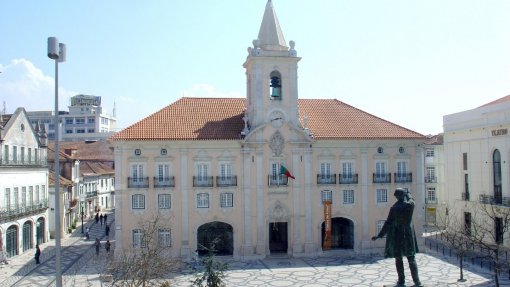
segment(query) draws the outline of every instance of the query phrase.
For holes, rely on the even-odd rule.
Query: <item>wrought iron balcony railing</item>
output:
[[[358,184],[358,175],[357,173],[355,174],[339,174],[339,184]]]
[[[483,194],[479,195],[479,202],[483,204],[500,205],[510,207],[510,197],[503,197],[500,195],[492,195]]]
[[[437,183],[437,177],[433,176],[426,176],[425,179],[425,183]]]
[[[153,182],[154,188],[158,188],[175,187],[175,177],[173,176],[169,176],[167,177],[155,177],[153,178]]]
[[[427,198],[426,200],[426,204],[437,204],[437,198]]]
[[[391,183],[391,173],[384,173],[386,174],[378,173],[373,173],[373,183]]]
[[[18,218],[25,217],[29,215],[36,214],[42,212],[48,208],[48,204],[47,200],[43,200],[34,204],[26,205],[11,205],[7,207],[0,207],[0,222],[5,222],[14,220]]]
[[[317,184],[336,184],[336,174],[317,174]]]
[[[397,183],[408,183],[412,182],[412,173],[394,173],[394,182]]]
[[[219,187],[237,186],[237,176],[217,176],[216,179],[216,186]]]
[[[4,159],[0,159],[0,166],[25,166],[38,167],[36,166],[47,167],[48,163],[46,159],[29,159],[31,160],[25,159],[21,160],[21,159],[9,159],[2,158]]]
[[[139,177],[135,178],[131,177],[128,177],[128,188],[148,188],[149,186],[149,177]]]
[[[271,186],[287,186],[288,184],[288,177],[281,174],[278,175],[269,175],[268,178],[268,185]]]
[[[86,198],[90,198],[97,197],[97,190],[93,190],[95,191],[90,191],[86,192]]]
[[[193,176],[193,187],[213,187],[214,185],[213,180],[213,176]]]

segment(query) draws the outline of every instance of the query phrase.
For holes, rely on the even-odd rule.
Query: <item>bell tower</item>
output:
[[[294,41],[290,41],[288,47],[285,41],[280,25],[271,0],[268,0],[265,9],[257,40],[253,40],[253,46],[248,48],[248,56],[243,66],[246,70],[247,84],[247,98],[246,105],[247,109],[246,114],[251,129],[275,121],[281,121],[283,124],[287,122],[295,126],[299,126],[298,110],[297,103],[298,96],[297,73],[298,63],[300,59],[297,55]],[[275,118],[274,114],[281,115]]]

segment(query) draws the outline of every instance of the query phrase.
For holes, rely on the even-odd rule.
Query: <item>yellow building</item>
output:
[[[384,241],[371,242],[370,238],[380,229],[394,200],[393,192],[396,187],[406,187],[416,198],[415,226],[419,235],[424,221],[424,176],[423,135],[381,119],[335,99],[298,99],[298,58],[294,41],[285,41],[272,4],[268,0],[258,37],[250,48],[245,62],[247,91],[246,98],[183,98],[114,135],[111,140],[115,148],[116,184],[116,253],[142,245],[140,222],[157,212],[167,220],[170,228],[161,229],[159,238],[170,244],[173,256],[188,257],[196,250],[204,252],[200,247],[213,239],[220,239],[215,253],[240,258],[258,258],[281,253],[293,256],[313,256],[325,251],[324,242],[338,252],[370,252],[383,247]],[[325,222],[325,201],[331,201],[330,221]],[[329,237],[325,240],[326,226],[330,226]]]

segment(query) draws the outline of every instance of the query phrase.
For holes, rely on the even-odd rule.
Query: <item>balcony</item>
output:
[[[213,187],[214,185],[213,176],[193,176],[193,187]]]
[[[317,174],[317,184],[336,184],[336,174]]]
[[[427,183],[437,183],[437,177],[433,176],[426,176],[424,180],[426,184]]]
[[[153,178],[153,182],[154,188],[160,188],[175,187],[175,177],[173,176],[169,176],[167,177],[155,177]]]
[[[373,183],[391,183],[391,173],[384,174],[374,173],[373,174]]]
[[[128,188],[148,188],[149,186],[149,177],[140,177],[136,178],[128,177]]]
[[[44,212],[48,207],[47,200],[42,200],[41,202],[30,205],[24,206],[16,205],[12,205],[8,207],[4,207],[0,208],[0,222],[6,222],[11,221],[28,216],[39,213]]]
[[[279,175],[269,175],[268,178],[268,185],[271,186],[287,186],[288,184],[288,178],[285,176],[281,174]]]
[[[483,194],[479,195],[479,202],[483,204],[500,205],[508,207],[510,207],[510,197],[503,197],[500,195],[495,196],[493,195],[492,195]]]
[[[358,184],[358,174],[339,174],[339,184]]]
[[[394,173],[394,182],[397,183],[411,183],[412,181],[412,173]]]
[[[425,201],[426,204],[430,204],[433,205],[437,204],[437,199],[435,198],[427,198]]]
[[[216,179],[216,186],[218,187],[222,187],[237,186],[237,176],[217,176]]]
[[[48,163],[46,159],[41,159],[37,160],[33,159],[30,160],[26,159],[20,160],[22,159],[10,159],[10,160],[3,158],[4,159],[0,159],[0,166],[14,166],[21,167],[25,166],[30,167],[47,167]]]
[[[95,191],[90,191],[86,192],[86,198],[90,198],[97,197],[97,190],[93,190]]]

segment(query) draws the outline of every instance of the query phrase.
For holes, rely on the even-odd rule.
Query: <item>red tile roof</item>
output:
[[[239,98],[189,98],[185,97],[113,135],[110,140],[124,140],[128,141],[135,140],[233,140],[240,139],[240,133],[244,126],[243,118],[245,107],[245,99]],[[315,139],[346,139],[379,138],[383,139],[406,138],[423,139],[423,135],[377,117],[353,107],[335,99],[299,99],[298,104],[301,123],[305,115],[307,116],[307,126],[312,133]]]

